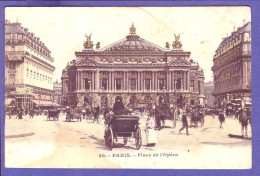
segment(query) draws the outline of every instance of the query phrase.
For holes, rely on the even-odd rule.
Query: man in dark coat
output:
[[[22,114],[23,114],[23,110],[21,106],[18,112],[18,119],[23,119]]]
[[[120,115],[124,114],[124,106],[121,99],[117,99],[113,106],[113,111],[115,115]]]
[[[100,111],[100,107],[98,105],[95,109],[94,113],[94,117],[93,124],[95,120],[98,121]]]
[[[239,115],[239,121],[241,125],[241,129],[242,137],[246,136],[245,137],[249,136],[247,134],[247,127],[249,123],[248,113],[246,109],[242,109]]]
[[[181,118],[182,122],[182,127],[179,131],[179,135],[183,129],[186,128],[186,135],[189,135],[188,130],[188,124],[186,112],[183,112],[182,119]]]
[[[222,128],[222,125],[225,120],[224,113],[222,110],[219,114],[219,118],[218,116],[220,124],[220,128]]]
[[[35,114],[34,110],[32,109],[31,109],[29,114],[30,118],[34,119],[33,118],[33,117]]]

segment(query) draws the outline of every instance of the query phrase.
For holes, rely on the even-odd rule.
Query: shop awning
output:
[[[52,101],[42,100],[38,101],[40,100],[30,100],[37,105],[39,107],[40,106],[41,107],[46,106],[44,107],[49,106],[59,107],[60,105]]]
[[[11,105],[12,102],[15,102],[15,99],[11,98],[6,98],[5,101],[5,106],[7,106]]]

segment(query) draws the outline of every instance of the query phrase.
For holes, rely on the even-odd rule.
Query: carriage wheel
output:
[[[111,128],[110,127],[107,131],[107,134],[105,140],[106,138],[106,143],[109,149],[112,150],[113,146],[114,137],[113,136],[113,132]]]
[[[141,147],[142,143],[141,132],[140,127],[138,127],[135,135],[135,142],[136,148],[138,151]]]
[[[126,145],[128,141],[128,140],[125,136],[124,138],[124,145]]]

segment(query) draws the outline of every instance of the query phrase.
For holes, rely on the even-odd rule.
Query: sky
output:
[[[75,52],[83,50],[83,44],[86,39],[85,34],[92,34],[91,38],[94,44],[100,42],[102,48],[124,38],[129,34],[129,28],[133,22],[138,36],[164,48],[166,42],[172,44],[175,39],[174,34],[180,34],[180,40],[182,43],[182,50],[191,52],[191,59],[199,63],[200,67],[204,70],[205,82],[212,81],[213,74],[211,70],[213,63],[213,57],[217,48],[224,37],[232,33],[236,29],[245,23],[251,21],[251,12],[249,7],[227,7],[7,7],[5,10],[5,18],[13,22],[19,21],[23,27],[27,28],[43,41],[50,50],[54,60],[55,69],[54,80],[58,79],[60,81],[62,71],[70,60],[76,59]]]

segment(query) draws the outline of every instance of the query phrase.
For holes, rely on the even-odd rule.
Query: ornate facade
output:
[[[223,39],[216,52],[213,58],[214,65],[213,65],[212,69],[214,76],[214,90],[213,94],[216,100],[216,106],[222,106],[229,101],[236,99],[243,99],[246,101],[251,101],[251,22],[248,23],[234,31],[231,35]]]
[[[7,19],[5,22],[5,90],[7,98],[11,93],[16,102],[16,106],[21,107],[24,109],[30,109],[34,106],[42,105],[47,104],[52,104],[53,80],[54,72],[55,68],[53,62],[54,64],[54,59],[51,55],[51,52],[40,39],[34,35],[34,33],[28,31],[28,29],[21,26],[21,23],[11,23]]]
[[[84,43],[84,49],[80,52],[75,52],[76,59],[68,63],[62,74],[62,89],[64,101],[71,106],[83,106],[87,104],[91,104],[91,106],[108,106],[112,107],[117,96],[121,97],[125,105],[133,103],[133,99],[146,100],[150,100],[158,105],[163,98],[169,103],[183,107],[189,105],[203,105],[204,74],[197,63],[190,59],[190,52],[186,52],[181,49],[182,45],[180,41],[180,35],[176,36],[171,50],[167,41],[166,47],[162,48],[144,39],[137,35],[135,27],[132,25],[130,28],[130,34],[123,39],[104,48],[100,48],[100,42],[97,42],[96,49],[93,49],[93,43],[90,36],[85,35],[87,39]]]
[[[205,101],[206,99],[205,105],[209,107],[214,107],[215,105],[215,99],[213,95],[212,97],[212,93],[214,90],[214,83],[210,81],[211,82],[208,82],[204,83],[204,87]]]

